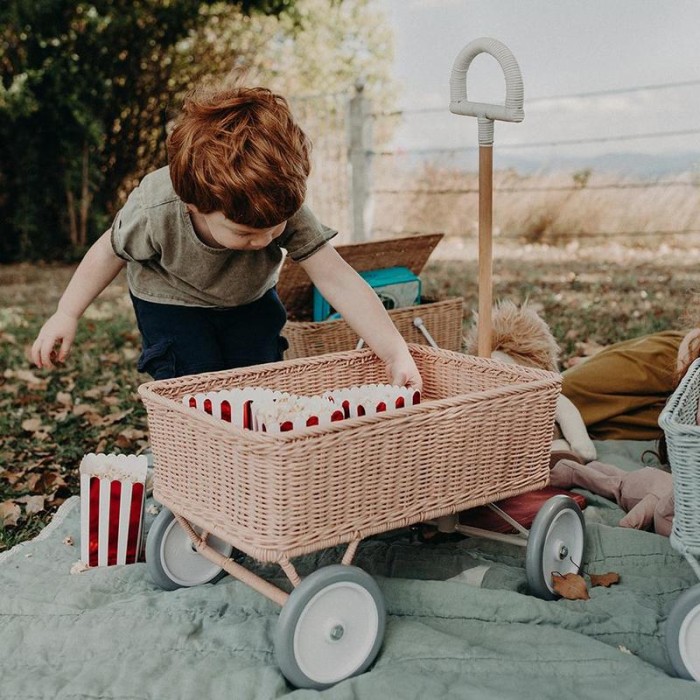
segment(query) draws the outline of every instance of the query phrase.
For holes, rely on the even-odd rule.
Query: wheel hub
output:
[[[342,624],[336,624],[330,629],[329,637],[331,641],[339,641],[343,636],[345,631]]]

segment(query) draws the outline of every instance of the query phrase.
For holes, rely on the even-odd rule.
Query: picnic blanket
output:
[[[631,698],[700,698],[700,684],[673,678],[663,639],[665,618],[677,597],[697,581],[687,562],[659,535],[614,527],[622,512],[610,501],[591,496],[588,509],[584,569],[592,573],[618,572],[622,578],[618,586],[592,588],[590,601],[543,601],[527,594],[524,566],[525,549],[487,539],[450,537],[437,543],[422,543],[411,530],[394,531],[362,542],[354,562],[376,578],[385,597],[388,615],[386,634],[378,659],[368,672],[320,692],[290,688],[275,664],[272,639],[280,608],[259,594],[228,576],[215,585],[165,592],[149,580],[145,564],[99,568],[71,575],[71,567],[79,558],[79,500],[76,496],[63,505],[51,524],[36,538],[0,556],[0,698],[28,700],[63,698],[176,700],[180,698],[232,699],[323,698],[372,700],[396,698]],[[601,458],[629,469],[640,466],[640,455],[651,443],[597,443]],[[340,560],[339,551],[323,551],[294,561],[301,575]],[[277,567],[258,565],[256,570],[281,583]]]

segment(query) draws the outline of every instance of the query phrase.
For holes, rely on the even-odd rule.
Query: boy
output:
[[[69,353],[81,314],[124,267],[144,347],[137,368],[159,379],[281,360],[285,340],[279,335],[287,317],[274,288],[285,248],[292,259],[300,263],[322,294],[385,363],[389,382],[421,388],[421,378],[405,343],[375,293],[327,242],[336,232],[322,226],[303,204],[310,167],[308,139],[293,119],[285,99],[262,88],[239,88],[218,92],[196,94],[187,99],[168,141],[169,166],[148,174],[130,196],[111,227],[87,252],[59,302],[57,311],[44,324],[32,348],[31,357],[38,367],[54,368],[54,360],[64,363]]]

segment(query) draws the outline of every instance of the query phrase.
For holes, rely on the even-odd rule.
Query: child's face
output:
[[[206,214],[201,213],[194,207],[190,206],[195,229],[208,245],[235,250],[259,250],[264,248],[285,231],[286,221],[269,228],[255,228],[236,223],[226,218],[222,212],[214,212]]]

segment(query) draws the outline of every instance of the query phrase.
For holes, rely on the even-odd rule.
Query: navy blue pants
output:
[[[276,292],[273,288],[255,302],[237,307],[215,308],[193,307],[147,302],[131,295],[143,346],[137,370],[150,374],[156,380],[246,366],[281,360],[288,343],[280,334],[286,320],[286,312]]]

